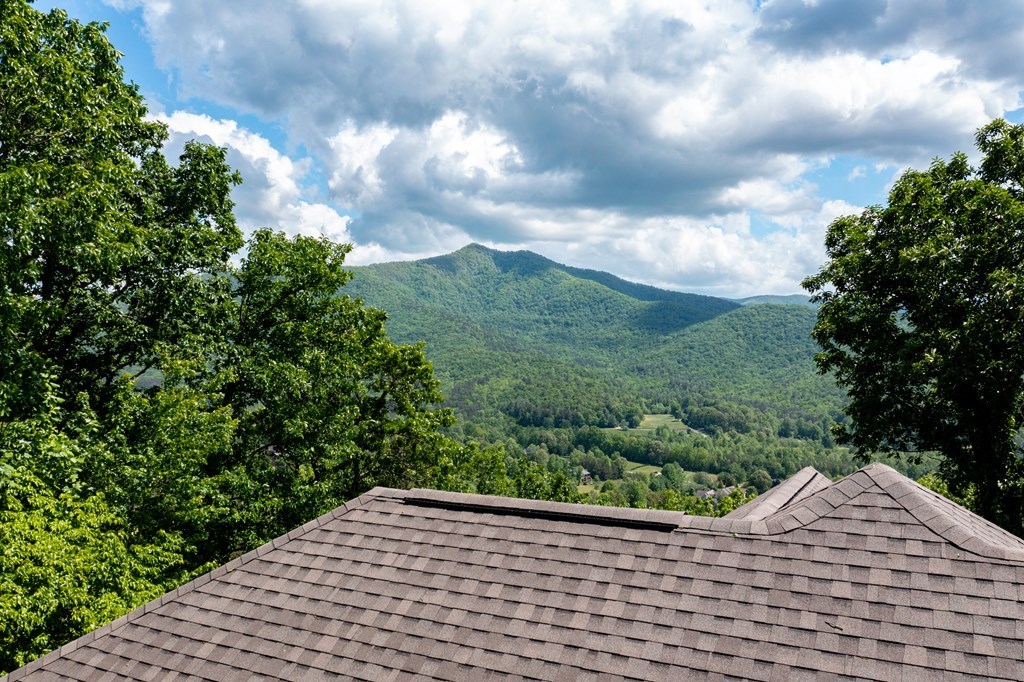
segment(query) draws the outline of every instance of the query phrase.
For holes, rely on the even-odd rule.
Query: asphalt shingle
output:
[[[673,512],[613,509],[418,490],[376,489],[10,675],[9,680],[90,679],[316,679],[339,676],[354,679],[759,679],[1024,679],[1024,542],[881,465],[871,465],[835,483],[809,468],[723,519],[696,518]]]

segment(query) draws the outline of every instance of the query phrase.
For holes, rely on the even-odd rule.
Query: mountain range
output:
[[[841,410],[844,397],[829,378],[816,374],[812,359],[817,349],[809,335],[817,313],[802,297],[767,297],[771,304],[748,298],[742,302],[666,290],[627,281],[608,273],[566,266],[529,251],[503,252],[472,244],[453,253],[419,261],[386,263],[352,268],[354,276],[344,292],[389,312],[388,330],[398,342],[423,342],[451,405],[469,422],[500,414],[523,425],[614,425],[636,414],[673,411],[697,428],[775,432],[787,422],[806,424],[808,433],[822,435]]]

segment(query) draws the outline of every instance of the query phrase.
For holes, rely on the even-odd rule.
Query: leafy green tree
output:
[[[626,506],[637,508],[643,508],[647,507],[647,494],[649,490],[648,484],[645,478],[637,475],[631,475],[625,479],[620,487],[620,489],[625,499]]]
[[[14,0],[0,5],[0,212],[0,415],[25,416],[41,404],[47,377],[55,377],[58,395],[68,400],[83,392],[101,416],[116,390],[115,379],[128,366],[138,373],[155,366],[170,347],[177,353],[205,351],[207,333],[221,322],[216,312],[228,296],[227,282],[222,276],[229,256],[243,244],[231,211],[230,189],[239,179],[225,164],[223,149],[193,143],[187,146],[177,167],[169,167],[161,151],[166,135],[165,125],[145,119],[146,108],[136,86],[124,82],[118,54],[104,34],[104,26],[69,21],[64,11],[37,12],[26,2]]]
[[[821,372],[831,372],[849,394],[848,421],[836,433],[863,458],[874,452],[906,454],[914,460],[924,451],[939,451],[943,457],[941,473],[953,494],[962,496],[973,486],[976,512],[1018,534],[1024,529],[1024,466],[1020,434],[1024,419],[1024,127],[997,120],[978,130],[976,141],[983,160],[973,169],[962,152],[945,161],[936,159],[926,171],[908,170],[891,189],[888,206],[868,208],[861,215],[838,218],[829,228],[825,243],[830,262],[803,283],[821,305],[813,335],[822,348],[816,359]]]
[[[311,237],[288,238],[284,234],[261,229],[250,240],[247,258],[235,273],[237,302],[225,366],[225,399],[234,409],[238,421],[231,456],[216,466],[225,469],[232,492],[253,504],[241,506],[234,524],[249,533],[260,527],[259,536],[272,537],[376,485],[406,487],[425,484],[447,439],[438,430],[453,423],[451,411],[434,407],[443,398],[421,346],[395,345],[385,331],[385,313],[338,293],[351,275],[341,267],[350,247]]]
[[[124,81],[118,55],[99,24],[80,25],[58,9],[44,14],[17,0],[0,4],[0,201],[0,422],[9,429],[44,416],[58,433],[72,434],[85,458],[76,472],[83,490],[103,494],[106,506],[138,538],[179,531],[189,545],[201,535],[206,503],[211,499],[206,457],[230,442],[231,416],[211,386],[210,359],[223,353],[232,301],[227,259],[243,244],[228,195],[240,178],[227,166],[223,149],[190,142],[173,168],[164,158],[165,125],[145,119],[146,107],[135,86]],[[134,390],[134,380],[148,372],[155,387],[144,395]],[[51,476],[35,465],[31,475]]]
[[[141,538],[100,492],[91,491],[83,471],[93,459],[105,457],[104,444],[95,438],[96,423],[83,409],[70,429],[57,424],[61,412],[58,399],[49,394],[36,417],[15,421],[0,421],[0,557],[0,673],[11,670],[161,594],[189,577],[182,554],[183,544],[180,534],[159,529]]]
[[[489,447],[480,447],[476,442],[464,445],[450,441],[449,447],[442,449],[432,476],[429,487],[441,490],[501,496],[514,496],[514,486],[509,474],[510,458],[506,455],[503,446]]]
[[[727,472],[719,473],[717,482],[720,487],[726,487],[735,486],[737,483],[736,477],[731,473]]]
[[[603,483],[597,499],[598,504],[609,506],[628,506],[628,502],[621,488],[620,483],[615,480],[608,480]]]
[[[692,495],[686,495],[674,489],[669,489],[663,493],[657,501],[656,508],[675,511],[682,511],[694,516],[703,516],[722,517],[755,498],[757,494],[749,493],[741,489],[734,490],[722,498],[699,499]]]
[[[668,487],[681,491],[687,486],[689,482],[684,471],[676,462],[668,462],[662,469],[662,477],[666,480]]]
[[[136,389],[127,376],[118,381],[106,418],[94,424],[89,433],[80,433],[76,440],[93,439],[100,443],[82,463],[81,480],[94,490],[101,491],[112,512],[125,521],[125,527],[135,542],[167,532],[180,539],[182,552],[189,567],[194,568],[223,557],[225,551],[212,529],[234,517],[238,501],[231,498],[217,467],[218,462],[230,449],[236,425],[231,406],[223,404],[220,395],[209,390],[209,385],[198,388],[171,381],[165,386],[143,392]],[[166,577],[173,584],[176,572]]]
[[[672,511],[682,511],[692,515],[707,516],[711,516],[714,511],[714,507],[711,502],[699,499],[692,495],[686,495],[675,489],[669,489],[662,495],[657,504],[657,508]]]
[[[728,514],[752,499],[756,498],[757,494],[740,488],[736,488],[727,495],[716,500],[713,513],[709,515],[721,517]]]
[[[763,493],[772,487],[773,483],[771,476],[763,469],[757,469],[747,478],[747,485],[753,487],[757,492],[759,494]]]
[[[509,475],[513,497],[554,501],[561,502],[579,502],[582,498],[575,483],[571,481],[561,472],[551,472],[536,463],[526,459],[518,458],[510,462]]]

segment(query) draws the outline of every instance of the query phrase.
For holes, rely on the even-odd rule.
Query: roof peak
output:
[[[832,481],[812,467],[808,466],[756,498],[752,501],[738,508],[725,517],[735,519],[762,520],[774,514],[783,508],[795,503],[832,484]]]
[[[851,476],[859,474],[868,477],[902,506],[921,523],[950,543],[964,550],[989,558],[1024,561],[1024,540],[1014,535],[882,463],[876,462],[864,467]]]

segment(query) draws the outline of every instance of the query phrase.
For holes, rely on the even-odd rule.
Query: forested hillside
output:
[[[666,291],[622,280],[606,273],[566,267],[531,252],[499,252],[474,244],[448,255],[415,262],[381,264],[357,269],[359,283],[349,293],[363,297],[368,303],[402,312],[394,322],[396,334],[431,340],[442,331],[434,327],[438,314],[451,322],[460,319],[499,334],[510,340],[537,347],[547,355],[577,362],[610,363],[623,347],[641,347],[666,334],[681,330],[739,307],[736,303],[716,298]]]
[[[758,489],[809,464],[830,475],[847,474],[857,466],[848,450],[832,443],[831,426],[841,418],[845,397],[829,377],[817,374],[813,361],[817,348],[809,335],[816,318],[815,308],[799,297],[786,304],[749,304],[660,290],[627,282],[609,274],[570,268],[529,252],[500,252],[472,244],[450,255],[418,261],[357,267],[346,292],[389,311],[389,330],[402,342],[421,341],[459,421],[450,431],[459,441],[501,446],[506,452],[582,482],[592,502],[700,510],[678,496],[702,488],[759,482]],[[891,462],[914,477],[932,466],[927,459],[920,465]]]
[[[357,268],[348,293],[389,311],[389,329],[401,342],[425,341],[427,355],[444,384],[449,403],[470,422],[493,408],[522,426],[635,426],[644,413],[673,412],[694,428],[710,433],[722,431],[797,434],[816,440],[827,439],[828,427],[840,413],[843,397],[830,379],[816,374],[812,360],[816,349],[809,335],[815,319],[813,308],[795,305],[742,305],[722,299],[667,291],[627,282],[609,274],[570,268],[529,252],[499,252],[472,244],[455,253],[418,262],[383,264]]]

